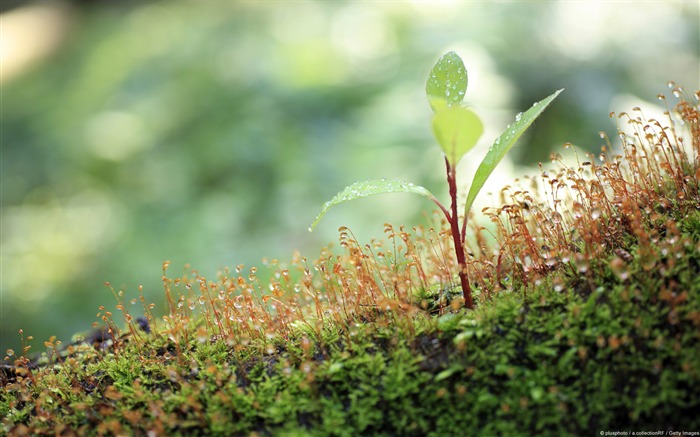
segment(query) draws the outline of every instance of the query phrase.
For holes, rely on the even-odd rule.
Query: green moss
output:
[[[700,407],[700,354],[696,316],[700,313],[700,283],[697,279],[698,254],[690,249],[669,274],[688,295],[683,304],[674,306],[658,297],[658,291],[669,278],[648,273],[638,266],[625,284],[605,268],[595,273],[594,288],[589,294],[568,286],[556,292],[546,280],[523,297],[519,292],[503,293],[474,311],[462,310],[435,318],[418,316],[414,335],[398,329],[383,316],[368,323],[353,325],[333,346],[305,357],[300,347],[277,348],[274,353],[246,356],[222,341],[194,342],[174,356],[164,350],[149,359],[135,358],[144,347],[132,345],[87,367],[79,378],[72,369],[45,370],[36,386],[28,382],[8,384],[0,396],[6,430],[23,423],[40,433],[62,425],[77,430],[116,422],[129,432],[163,428],[168,435],[189,435],[204,432],[220,435],[246,435],[254,431],[264,435],[459,435],[469,433],[512,435],[575,435],[603,429],[664,429],[674,426],[697,430],[700,420],[692,413]],[[18,393],[32,393],[31,401],[20,401]],[[40,402],[47,421],[40,420],[36,405]],[[140,418],[129,423],[135,410]]]
[[[130,327],[131,334],[120,335],[107,311],[103,314],[117,341],[82,347],[56,361],[57,343],[50,341],[49,355],[33,363],[23,357],[1,368],[0,414],[3,434],[59,434],[65,431],[98,435],[268,435],[299,436],[592,435],[607,430],[700,430],[700,279],[700,196],[693,178],[674,178],[650,169],[651,190],[622,178],[614,164],[600,170],[613,192],[608,200],[580,179],[572,178],[582,196],[591,200],[584,211],[557,217],[543,206],[522,208],[520,200],[493,215],[503,224],[497,253],[485,246],[471,249],[476,309],[461,308],[459,288],[449,273],[449,247],[436,231],[409,233],[386,226],[390,250],[376,244],[370,252],[341,232],[341,245],[349,254],[345,257],[323,253],[313,274],[304,258],[298,260],[297,284],[286,280],[290,269],[281,266],[280,282],[270,281],[271,295],[264,294],[253,269],[248,279],[226,273],[213,284],[200,277],[164,280],[170,311],[149,336]],[[661,185],[672,194],[685,193],[684,200],[668,200]],[[193,296],[192,283],[201,289]],[[693,143],[700,152],[700,137]]]

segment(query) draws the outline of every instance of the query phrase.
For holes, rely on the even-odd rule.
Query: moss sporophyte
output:
[[[449,225],[458,266],[458,270],[465,306],[471,310],[474,306],[471,288],[466,268],[465,243],[467,223],[471,207],[477,195],[497,165],[522,134],[544,110],[564,89],[559,90],[542,100],[532,105],[527,111],[517,114],[514,121],[492,144],[476,171],[468,192],[461,222],[458,212],[458,199],[456,175],[456,167],[461,160],[477,143],[483,132],[483,124],[477,114],[463,103],[468,83],[467,71],[461,58],[455,52],[451,51],[441,57],[430,72],[426,85],[427,99],[433,111],[432,128],[435,137],[444,155],[447,181],[451,204],[449,209],[424,187],[402,181],[383,179],[357,182],[347,187],[324,205],[309,229],[311,232],[324,214],[333,206],[347,201],[372,195],[397,192],[407,192],[421,195],[433,201],[443,213]]]
[[[608,141],[603,153],[580,156],[568,143],[567,160],[556,152],[539,176],[518,179],[502,189],[499,205],[483,209],[491,228],[466,221],[472,201],[491,171],[517,138],[558,92],[517,116],[515,124],[496,140],[473,180],[461,221],[457,221],[455,166],[482,131],[478,118],[460,103],[466,88],[466,72],[455,54],[447,54],[433,70],[426,90],[435,113],[434,129],[445,156],[452,207],[442,207],[426,189],[407,183],[383,180],[348,188],[336,202],[383,192],[416,192],[438,203],[436,227],[384,225],[385,238],[361,244],[347,227],[340,227],[340,253],[324,247],[317,259],[308,259],[296,251],[289,262],[263,259],[261,267],[222,268],[212,280],[187,267],[180,273],[172,273],[168,260],[162,265],[163,307],[146,299],[141,286],[134,300],[107,284],[117,302],[115,313],[100,305],[95,330],[68,343],[52,337],[43,343],[47,351],[30,360],[31,337],[22,335],[18,352],[9,349],[0,368],[0,435],[297,435],[350,437],[360,435],[599,435],[604,429],[663,430],[669,435],[700,428],[700,280],[700,90],[691,95],[670,83],[677,104],[658,119],[648,119],[639,108],[611,115],[618,123],[619,155]],[[459,270],[466,296],[471,285],[477,305],[451,293]],[[133,304],[143,308],[144,318],[129,314]],[[468,279],[462,263],[468,252]]]

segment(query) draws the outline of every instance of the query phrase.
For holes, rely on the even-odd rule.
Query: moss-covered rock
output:
[[[697,101],[682,100],[676,110],[688,129],[683,149],[673,126],[629,120],[649,136],[626,137],[623,154],[597,166],[591,160],[543,174],[544,196],[517,189],[508,203],[491,211],[493,241],[485,238],[485,229],[475,229],[469,266],[477,304],[475,311],[462,308],[447,233],[418,227],[412,233],[386,225],[387,241],[361,245],[345,230],[341,235],[342,256],[327,250],[311,264],[297,253],[289,266],[279,264],[271,282],[261,285],[255,272],[225,271],[213,282],[195,274],[163,279],[168,306],[162,319],[153,316],[153,304],[142,303],[151,334],[128,313],[120,293],[115,293],[128,328],[119,330],[110,311],[101,311],[107,333],[64,348],[52,339],[42,357],[10,356],[0,371],[2,432],[11,435],[324,435],[597,435],[606,431],[687,431],[700,429],[700,197],[698,189],[700,136]]]

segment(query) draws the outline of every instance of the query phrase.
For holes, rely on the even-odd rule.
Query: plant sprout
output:
[[[426,188],[407,182],[384,179],[357,182],[347,187],[324,205],[309,229],[311,232],[323,215],[334,205],[358,198],[379,194],[397,192],[407,192],[419,194],[432,200],[444,214],[449,224],[453,240],[465,305],[469,310],[474,307],[467,271],[464,247],[467,221],[471,207],[477,195],[496,166],[524,132],[563,89],[558,90],[546,98],[536,103],[526,111],[516,115],[515,120],[492,144],[476,171],[468,192],[461,224],[459,220],[457,199],[456,167],[465,154],[476,145],[483,132],[483,125],[478,115],[463,103],[468,81],[467,71],[461,58],[455,52],[451,51],[441,57],[432,69],[426,84],[426,95],[433,111],[432,130],[444,154],[449,194],[451,201],[450,210],[446,207]]]

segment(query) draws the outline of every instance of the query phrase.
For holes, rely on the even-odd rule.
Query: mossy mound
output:
[[[540,196],[514,189],[509,202],[491,212],[492,228],[475,228],[469,266],[477,303],[475,311],[463,309],[447,233],[418,227],[412,233],[386,225],[387,241],[361,246],[346,228],[341,231],[342,256],[326,251],[312,264],[297,254],[289,267],[276,263],[277,273],[262,287],[255,271],[225,271],[212,283],[195,274],[163,279],[168,306],[164,318],[153,317],[153,304],[143,303],[153,333],[142,332],[125,308],[121,293],[115,293],[129,329],[117,329],[111,312],[102,309],[107,334],[64,350],[54,341],[47,342],[48,351],[39,362],[21,356],[2,368],[0,400],[3,433],[11,435],[45,434],[184,435],[587,435],[610,431],[691,431],[700,429],[700,286],[700,127],[697,95],[692,105],[684,98],[675,110],[687,131],[685,143],[672,120],[668,126],[629,117],[628,122],[645,134],[624,136],[623,154],[596,166],[593,160],[542,174]],[[495,241],[486,239],[485,232],[497,235]]]

